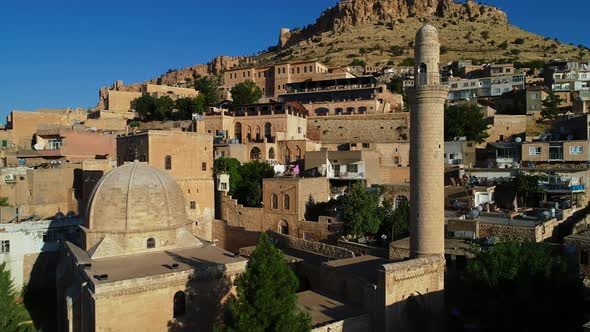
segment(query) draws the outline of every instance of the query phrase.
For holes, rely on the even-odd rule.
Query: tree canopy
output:
[[[409,236],[409,226],[410,212],[408,203],[403,203],[396,207],[394,207],[394,201],[387,199],[385,199],[381,208],[382,214],[382,222],[379,229],[379,234],[386,235],[389,241],[395,241]]]
[[[358,237],[370,234],[376,234],[378,231],[381,223],[378,198],[377,194],[367,191],[364,185],[358,183],[353,185],[350,191],[343,199],[343,214],[346,232],[351,235]]]
[[[398,76],[394,77],[390,78],[392,79],[387,84],[387,89],[393,93],[402,94],[404,94],[403,85],[403,78]]]
[[[583,323],[582,284],[574,263],[567,260],[564,256],[554,253],[549,245],[525,242],[526,243],[503,243],[482,251],[468,265],[460,287],[464,291],[461,297],[460,307],[467,318],[480,326],[482,331],[578,331]]]
[[[142,119],[144,121],[158,121],[181,120],[188,120],[192,119],[192,114],[206,112],[207,108],[205,101],[205,96],[201,95],[191,98],[187,97],[178,99],[175,101],[168,96],[156,97],[149,95],[144,95],[134,100],[135,109]]]
[[[17,302],[17,295],[9,272],[6,268],[6,263],[0,263],[0,331],[5,332],[26,332],[35,330],[27,311],[23,305]]]
[[[467,103],[463,103],[447,106],[445,106],[444,124],[445,130],[445,141],[451,141],[458,137],[466,137],[467,140],[474,141],[478,143],[484,142],[489,135],[487,132],[488,124],[481,109],[477,104]]]
[[[542,102],[542,106],[541,115],[543,119],[547,119],[551,120],[556,119],[559,115],[559,107],[563,100],[561,97],[554,93],[554,91],[550,91],[547,97]]]
[[[221,103],[222,99],[222,92],[220,88],[221,84],[220,79],[215,76],[210,77],[202,76],[195,76],[193,82],[194,88],[201,93],[200,94],[204,96],[204,102],[205,106],[210,107],[216,107]]]
[[[232,96],[233,104],[237,106],[241,106],[253,104],[257,103],[259,99],[263,96],[262,90],[258,87],[254,81],[249,80],[236,84],[230,91]]]
[[[256,161],[240,164],[237,159],[229,158],[220,158],[214,161],[214,170],[216,174],[225,173],[230,175],[229,184],[229,194],[241,204],[248,207],[260,207],[262,202],[262,184],[263,178],[270,178],[274,176],[274,168],[265,162]]]
[[[282,253],[271,242],[267,234],[263,233],[260,237],[259,241],[248,262],[246,270],[236,280],[237,298],[233,297],[228,300],[225,309],[224,325],[221,330],[230,332],[273,331],[300,332],[311,330],[311,320],[308,314],[300,311],[296,304],[297,300],[296,293],[299,286],[297,277],[287,264]]]

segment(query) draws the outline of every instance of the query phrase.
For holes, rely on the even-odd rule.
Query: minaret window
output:
[[[418,73],[419,71],[419,78],[420,86],[423,86],[428,84],[427,73],[427,68],[426,64],[422,63],[419,68]]]

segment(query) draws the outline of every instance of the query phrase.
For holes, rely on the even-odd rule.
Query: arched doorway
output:
[[[346,110],[346,114],[354,114],[355,112],[355,108],[353,107],[348,107]]]
[[[257,142],[261,141],[262,137],[261,139],[261,130],[259,126],[256,126],[255,129],[255,139]]]
[[[240,122],[237,122],[234,127],[234,131],[235,139],[236,139],[240,142],[238,143],[242,143],[242,126]]]
[[[300,148],[298,147],[300,146],[296,146],[295,155],[296,161],[298,161],[302,159],[302,152]]]
[[[267,122],[264,126],[264,135],[268,142],[271,142],[272,138],[272,127],[271,123]]]
[[[280,220],[278,224],[278,233],[286,235],[290,234],[289,233],[289,227],[287,222],[283,220]]]
[[[268,152],[268,159],[275,159],[275,152],[273,147],[271,147]]]
[[[156,242],[154,238],[148,238],[146,242],[146,248],[148,249],[152,249],[156,247]]]
[[[365,107],[360,107],[358,108],[359,114],[366,114],[367,112],[367,108]]]
[[[250,160],[260,160],[261,158],[261,150],[257,147],[255,147],[251,149],[250,154]]]
[[[394,206],[395,210],[396,209],[401,206],[406,205],[408,205],[409,201],[407,197],[403,195],[397,195],[395,199]]]
[[[173,300],[173,317],[176,318],[180,317],[186,314],[186,297],[184,292],[183,291],[179,291],[175,293]]]
[[[284,158],[285,164],[290,164],[291,160],[291,152],[289,148],[287,146],[284,151]]]

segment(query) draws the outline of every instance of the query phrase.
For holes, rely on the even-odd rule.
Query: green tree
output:
[[[240,180],[236,185],[233,197],[241,204],[248,207],[260,207],[262,202],[262,183],[264,178],[270,178],[274,176],[274,168],[265,162],[254,161],[242,164],[239,168],[238,171],[240,175]]]
[[[248,80],[247,81],[236,84],[230,91],[233,100],[233,104],[237,106],[241,106],[253,104],[257,103],[263,94],[262,90],[258,87],[254,81]]]
[[[409,206],[406,202],[401,204],[395,209],[393,200],[385,199],[381,208],[382,212],[382,222],[380,228],[379,233],[386,236],[391,241],[395,241],[408,236],[409,234],[409,222],[410,216]]]
[[[175,107],[177,111],[175,114],[174,118],[180,120],[188,120],[192,119],[192,114],[197,113],[201,114],[207,112],[207,107],[204,95],[200,94],[198,96],[191,98],[187,97],[183,98],[180,98],[175,101]]]
[[[403,59],[402,62],[398,65],[403,66],[405,66],[410,67],[415,65],[415,61],[414,58],[410,57]]]
[[[525,174],[524,172],[520,172],[516,174],[516,175],[509,183],[510,188],[516,192],[520,198],[520,202],[521,206],[526,206],[527,198],[530,193],[537,193],[540,191],[539,184],[539,176]]]
[[[392,78],[387,85],[388,90],[394,93],[401,94],[405,93],[404,92],[403,87],[403,78],[398,76],[394,77],[392,77]]]
[[[444,124],[445,126],[445,140],[450,141],[457,137],[467,137],[467,140],[475,141],[478,143],[484,142],[489,135],[487,132],[488,124],[481,109],[477,104],[469,103],[463,103],[447,106],[445,106]]]
[[[351,65],[352,66],[357,66],[364,67],[366,64],[367,63],[363,60],[356,58],[352,60]]]
[[[343,214],[346,231],[347,233],[356,237],[377,233],[381,224],[379,207],[377,195],[367,191],[364,185],[358,183],[353,185],[349,193],[343,198]]]
[[[5,263],[0,263],[0,331],[5,332],[22,332],[35,331],[34,327],[26,310],[23,305],[17,302],[17,297],[11,277]]]
[[[175,103],[170,97],[166,96],[160,98],[154,97],[150,95],[144,95],[134,100],[134,105],[135,109],[142,119],[144,121],[165,121],[173,118],[172,111],[174,109]]]
[[[9,202],[8,197],[0,197],[0,206],[9,206]]]
[[[461,287],[464,291],[460,305],[466,317],[470,317],[480,326],[482,331],[578,331],[583,323],[583,293],[581,281],[574,263],[569,261],[563,256],[553,253],[549,245],[530,242],[523,243],[503,243],[482,251],[468,264]]]
[[[311,331],[311,320],[308,314],[299,310],[296,304],[297,300],[296,293],[298,287],[298,280],[294,273],[287,264],[281,251],[273,246],[266,233],[263,233],[247,265],[246,271],[239,276],[236,281],[237,296],[229,299],[225,308],[224,326],[220,330],[230,332],[272,332],[277,331],[296,332]]]
[[[209,107],[217,106],[221,103],[222,99],[221,81],[218,77],[214,76],[210,77],[202,76],[196,76],[193,81],[194,87],[197,90],[205,97],[205,105]]]
[[[550,91],[547,96],[542,102],[542,106],[541,115],[543,119],[549,119],[551,120],[556,119],[559,115],[559,107],[563,100],[561,97],[554,93],[554,91]]]
[[[516,38],[513,43],[519,45],[521,45],[525,43],[525,40],[522,38]]]
[[[503,50],[506,50],[508,47],[508,43],[509,42],[506,41],[502,42],[502,43],[498,45],[498,49],[499,48]]]
[[[404,54],[405,53],[405,49],[402,47],[398,45],[392,45],[389,50],[392,55],[395,56],[400,56]]]
[[[227,158],[223,157],[215,160],[214,163],[214,174],[220,174],[225,173],[229,175],[229,195],[233,197],[242,179],[239,169],[240,169],[240,163],[237,159],[233,158]]]

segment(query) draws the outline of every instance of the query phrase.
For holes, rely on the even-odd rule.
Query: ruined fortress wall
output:
[[[345,143],[349,142],[368,143],[373,143],[396,142],[407,141],[409,134],[409,113],[393,113],[389,114],[365,115],[330,116],[318,117],[308,120],[308,126],[316,128],[320,133],[320,141],[323,143]]]

